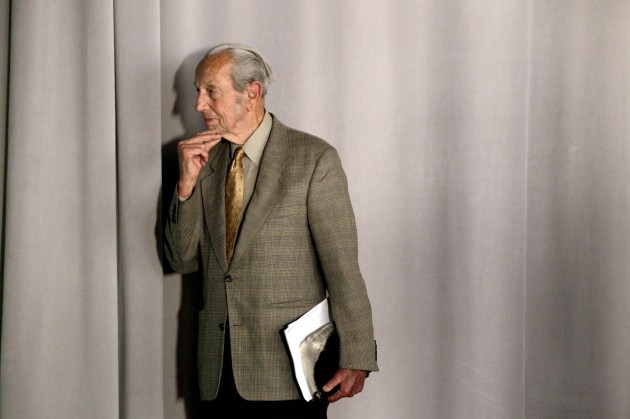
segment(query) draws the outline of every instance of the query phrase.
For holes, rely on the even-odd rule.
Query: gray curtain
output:
[[[369,377],[363,394],[330,406],[334,418],[630,418],[630,151],[630,1],[351,0],[187,1],[13,0],[0,4],[0,107],[2,212],[2,305],[0,353],[0,418],[197,418],[200,408],[195,382],[196,322],[200,291],[199,277],[174,274],[161,258],[162,216],[177,177],[176,142],[203,126],[194,111],[193,70],[202,53],[217,42],[244,42],[258,47],[273,65],[277,75],[268,95],[268,109],[287,124],[320,136],[338,148],[347,173],[359,229],[360,261],[373,305],[381,371]]]

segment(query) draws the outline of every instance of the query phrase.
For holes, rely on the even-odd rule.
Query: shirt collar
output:
[[[247,157],[257,166],[259,166],[261,161],[263,152],[271,131],[272,125],[272,117],[265,109],[265,114],[261,123],[248,139],[242,146],[243,149]],[[231,152],[233,156],[234,150],[239,146],[230,142]]]

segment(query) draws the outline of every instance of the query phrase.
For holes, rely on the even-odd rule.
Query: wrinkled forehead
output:
[[[217,82],[221,79],[230,79],[230,72],[232,64],[232,57],[226,52],[203,58],[197,66],[195,73],[195,85],[211,82]]]

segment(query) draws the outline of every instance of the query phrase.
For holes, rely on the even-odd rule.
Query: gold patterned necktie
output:
[[[228,264],[231,264],[237,234],[240,221],[243,201],[244,181],[244,172],[242,163],[242,159],[245,154],[242,147],[238,147],[235,151],[228,173],[225,191],[226,231],[226,248]]]

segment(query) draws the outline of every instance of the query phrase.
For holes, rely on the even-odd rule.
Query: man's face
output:
[[[219,133],[228,140],[235,140],[247,130],[247,92],[239,92],[234,89],[230,74],[232,66],[231,59],[228,54],[219,54],[212,57],[203,59],[197,67],[195,81],[198,93],[196,104],[196,110],[201,113],[208,129]]]

